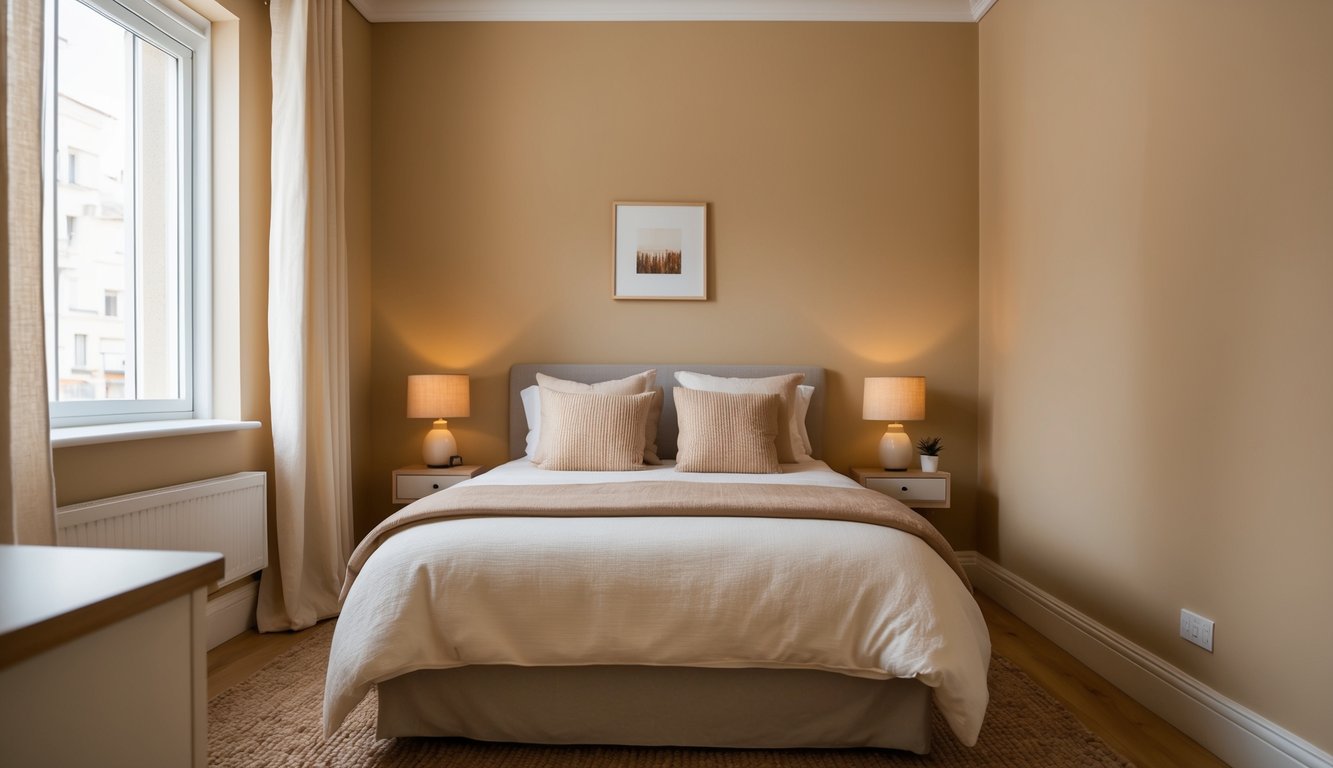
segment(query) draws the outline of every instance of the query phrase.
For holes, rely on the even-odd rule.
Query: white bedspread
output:
[[[935,689],[935,701],[959,740],[974,745],[986,707],[990,641],[979,608],[956,574],[919,538],[890,528],[843,521],[728,517],[544,518],[498,517],[443,520],[408,528],[392,536],[369,559],[349,592],[335,631],[326,681],[323,724],[330,735],[373,684],[419,669],[482,664],[549,666],[646,664],[668,666],[803,668],[877,679],[916,678]],[[854,487],[854,482],[814,460],[771,476],[677,473],[668,465],[638,472],[549,472],[520,459],[466,482],[474,484],[587,483],[669,479],[686,482],[765,482]]]

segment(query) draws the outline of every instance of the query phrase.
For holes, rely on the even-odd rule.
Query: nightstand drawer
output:
[[[397,499],[419,499],[468,479],[467,475],[426,475],[398,474],[395,478],[394,494]]]
[[[888,478],[870,477],[865,480],[866,487],[883,493],[904,502],[928,501],[933,502],[943,502],[948,498],[947,480],[943,478],[905,477]]]
[[[407,504],[477,476],[484,469],[479,465],[471,465],[447,467],[428,467],[420,464],[398,468],[392,473],[393,504]]]

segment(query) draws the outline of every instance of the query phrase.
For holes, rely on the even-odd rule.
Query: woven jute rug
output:
[[[752,750],[498,744],[449,739],[376,739],[374,732],[376,705],[373,690],[333,737],[325,741],[320,730],[323,684],[333,624],[329,622],[307,631],[307,638],[245,681],[212,700],[209,705],[209,764],[221,768],[336,766],[343,767],[589,768],[607,766],[631,768],[858,768],[903,766],[1076,767],[1131,765],[1080,724],[1072,714],[1005,658],[993,657],[989,681],[991,701],[978,744],[971,749],[960,744],[936,712],[931,755],[921,756],[876,749],[820,750]]]

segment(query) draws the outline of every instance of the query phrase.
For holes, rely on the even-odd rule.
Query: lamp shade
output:
[[[469,376],[464,374],[429,374],[425,375],[409,375],[408,382],[406,414],[408,418],[424,418],[437,419],[470,416]]]
[[[867,377],[864,381],[863,408],[863,419],[868,420],[893,422],[923,420],[925,416],[925,377],[917,376],[905,377]]]

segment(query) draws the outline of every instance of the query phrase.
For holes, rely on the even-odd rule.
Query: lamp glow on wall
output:
[[[867,377],[864,381],[863,406],[863,420],[890,421],[880,442],[879,453],[881,466],[887,470],[904,470],[910,467],[914,452],[912,442],[899,422],[925,419],[925,377],[910,376],[906,377]]]
[[[424,375],[409,375],[407,393],[407,417],[436,419],[423,442],[423,462],[430,467],[449,466],[452,457],[458,455],[457,441],[448,428],[447,418],[464,417],[470,416],[469,376],[464,374],[428,374]]]

